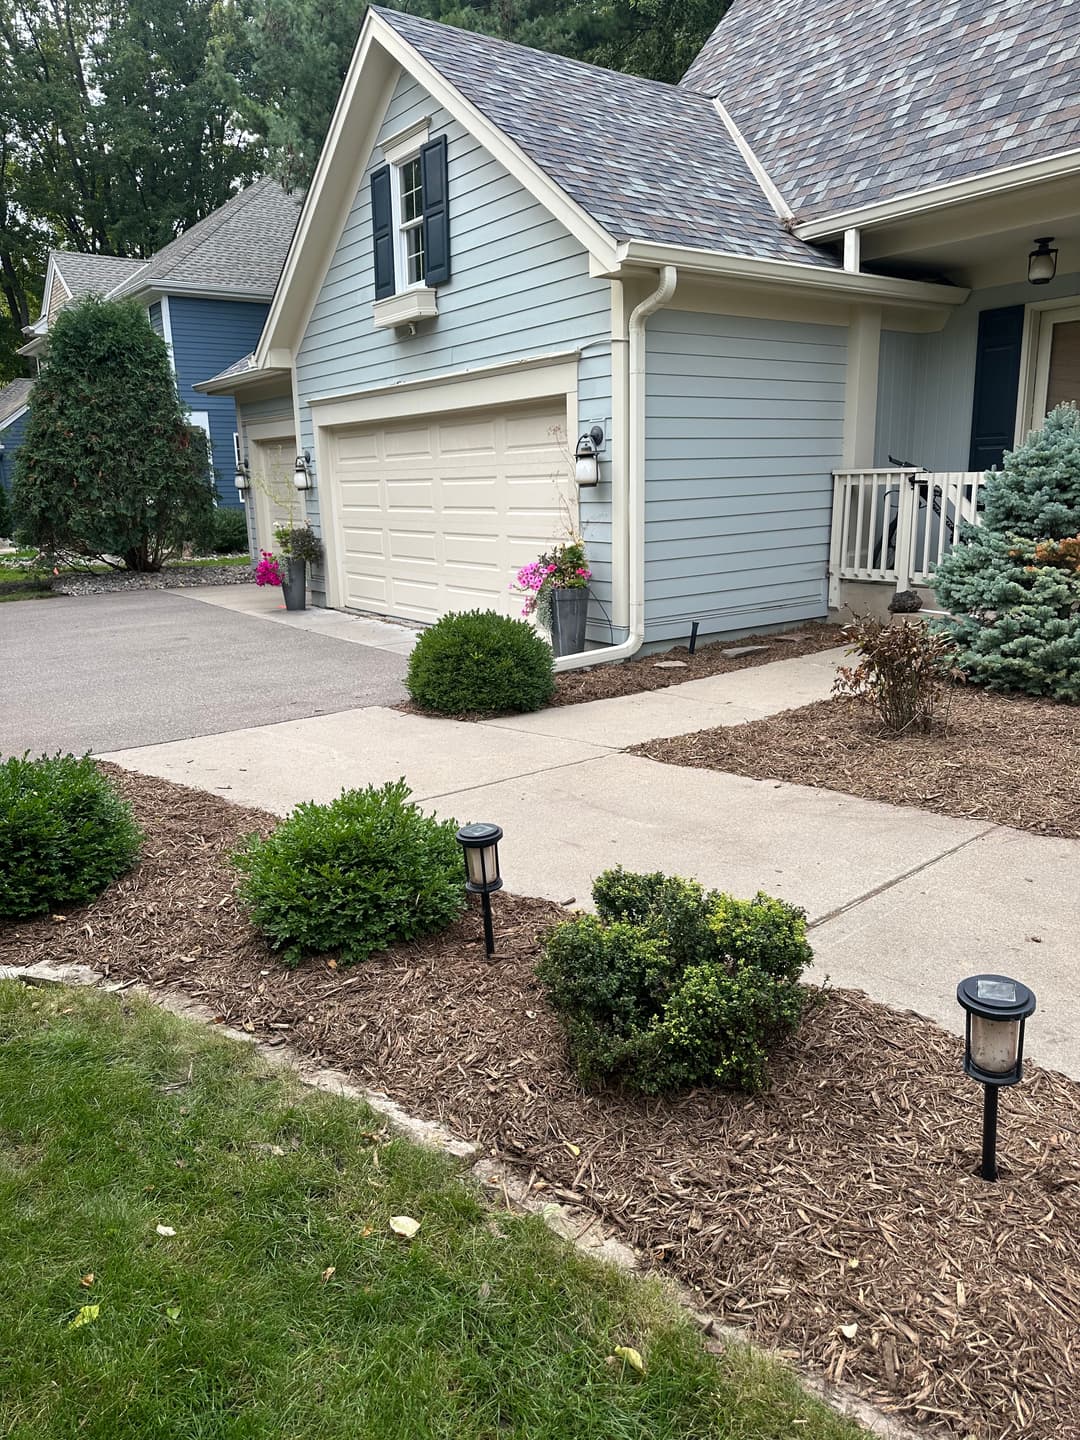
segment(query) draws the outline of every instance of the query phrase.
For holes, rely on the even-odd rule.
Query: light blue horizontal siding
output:
[[[236,428],[236,410],[232,397],[202,395],[191,387],[210,378],[253,351],[258,342],[269,306],[257,303],[172,296],[168,302],[177,385],[182,402],[194,411],[208,412],[213,462],[221,504],[234,508],[242,504],[234,487],[233,434]]]
[[[846,365],[846,328],[665,310],[650,319],[647,337],[646,491],[645,579],[647,641],[683,638],[696,618],[705,634],[741,631],[825,616],[832,473],[841,456]]]
[[[1080,273],[1069,273],[1035,290],[1023,279],[1011,285],[973,290],[966,302],[951,312],[943,329],[926,335],[883,331],[879,363],[877,424],[875,440],[875,465],[888,465],[888,455],[933,470],[964,470],[968,469],[979,315],[986,310],[1080,295]]]
[[[283,422],[291,430],[294,424],[292,401],[291,394],[287,394],[254,400],[237,400],[237,413],[242,425]]]
[[[378,147],[367,167],[297,353],[296,378],[303,448],[314,451],[310,404],[313,398],[379,387],[398,381],[419,381],[519,358],[580,349],[577,430],[567,437],[571,450],[580,432],[598,423],[609,431],[611,411],[610,336],[610,286],[589,276],[587,254],[570,234],[410,76],[402,76],[384,117],[380,140],[427,116],[432,136],[447,135],[452,281],[438,289],[439,318],[419,325],[416,336],[372,328],[373,264],[369,174],[383,162]],[[600,486],[582,494],[580,518],[594,575],[594,594],[610,611],[610,465],[602,453]],[[590,633],[605,641],[610,636],[598,604]],[[313,523],[318,524],[318,486],[308,497]]]

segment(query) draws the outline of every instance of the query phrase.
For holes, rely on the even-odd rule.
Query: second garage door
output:
[[[431,622],[446,612],[482,608],[518,615],[522,601],[509,589],[516,571],[564,536],[569,525],[576,525],[576,495],[567,448],[565,400],[532,406],[456,413],[377,426],[339,428],[331,432],[330,450],[338,532],[336,548],[341,571],[339,593],[342,606]]]

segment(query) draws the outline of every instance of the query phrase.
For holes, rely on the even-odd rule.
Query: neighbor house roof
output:
[[[376,13],[616,240],[641,240],[832,267],[838,262],[788,233],[767,200],[711,100],[690,90],[626,75],[374,6]]]
[[[33,386],[33,381],[27,378],[18,378],[0,389],[0,429],[4,428],[9,422],[27,406]]]
[[[790,208],[801,222],[1080,148],[1080,25],[1073,0],[865,0],[847,6],[832,0],[736,0],[683,78],[681,89],[720,99]]]
[[[106,294],[141,271],[147,262],[141,260],[52,249],[48,255],[72,300],[93,293]]]
[[[153,255],[138,272],[112,290],[113,299],[151,289],[168,293],[173,286],[186,290],[235,291],[244,295],[272,297],[295,229],[302,197],[287,194],[275,180],[266,177],[249,186]]]

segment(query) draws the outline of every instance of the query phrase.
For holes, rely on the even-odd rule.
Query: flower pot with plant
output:
[[[515,587],[526,596],[522,613],[526,616],[534,616],[539,624],[548,631],[555,657],[579,653],[585,649],[591,571],[587,568],[584,541],[575,536],[519,570]]]
[[[286,607],[290,610],[302,610],[306,608],[306,576],[307,564],[321,563],[325,550],[320,539],[308,525],[292,527],[283,527],[275,530],[275,537],[279,545],[286,569],[281,580]]]

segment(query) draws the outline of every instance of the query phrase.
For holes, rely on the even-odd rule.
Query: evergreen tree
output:
[[[0,479],[0,539],[9,539],[13,532],[13,522],[7,487],[4,482]]]
[[[1080,535],[1080,410],[1065,404],[1051,413],[1044,425],[1014,451],[1005,454],[1003,471],[987,475],[984,525],[966,530],[962,543],[941,561],[933,580],[938,603],[952,612],[949,630],[958,648],[957,662],[971,681],[999,690],[1017,690],[1080,704],[1080,574],[1073,546],[1054,544]]]
[[[188,539],[205,540],[213,524],[213,483],[205,435],[189,426],[176,391],[165,342],[148,326],[145,311],[135,302],[110,302],[91,297],[61,312],[51,328],[48,360],[36,382],[25,438],[15,461],[12,506],[19,537],[47,552],[124,564],[129,570],[154,571]]]

